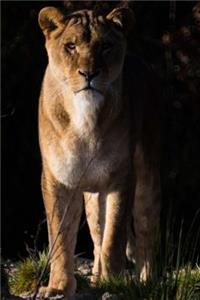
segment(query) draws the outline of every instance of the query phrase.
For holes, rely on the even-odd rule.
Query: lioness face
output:
[[[41,13],[40,20],[40,24],[46,36],[46,46],[49,58],[49,63],[54,73],[63,83],[69,89],[76,95],[86,93],[96,93],[104,95],[120,75],[122,69],[126,48],[126,40],[123,28],[121,11],[117,9],[113,11],[107,16],[97,16],[91,11],[85,10],[79,11],[68,16],[66,18],[59,12],[53,8],[47,8],[45,12]],[[51,23],[51,29],[47,25],[47,17]],[[47,11],[49,9],[54,11]]]

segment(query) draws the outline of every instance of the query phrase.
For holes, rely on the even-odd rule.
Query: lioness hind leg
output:
[[[129,202],[127,194],[119,190],[108,193],[106,200],[106,206],[105,227],[103,235],[102,247],[101,252],[101,278],[108,280],[114,276],[117,276],[121,274],[125,267],[126,255],[127,229],[127,223],[128,219],[127,214],[130,209],[128,206]]]
[[[51,254],[50,265],[50,274],[49,283],[46,292],[46,297],[54,296],[57,294],[63,294],[68,297],[70,297],[74,295],[76,287],[76,281],[73,272],[73,260],[75,247],[78,228],[82,210],[82,197],[81,193],[73,191],[69,191],[64,185],[55,180],[49,171],[45,169],[42,176],[42,188],[47,220],[49,240],[49,248],[53,247]]]
[[[105,223],[105,195],[102,193],[84,193],[85,204],[85,208],[86,216],[91,236],[94,246],[94,264],[92,272],[91,281],[94,285],[97,282],[100,276],[101,272],[101,263],[100,259],[101,253],[101,248],[102,244],[103,234]]]
[[[136,264],[137,272],[139,277],[141,281],[146,281],[151,274],[153,266],[153,258],[156,242],[157,235],[159,226],[160,204],[159,200],[160,196],[159,177],[148,173],[147,178],[146,176],[138,178],[138,181],[136,185],[135,197],[134,206],[134,226],[136,238]]]

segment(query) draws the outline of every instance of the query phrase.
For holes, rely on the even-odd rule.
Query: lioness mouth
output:
[[[75,92],[76,94],[82,91],[90,91],[88,90],[94,91],[102,95],[102,92],[99,90],[90,86],[87,86],[83,88],[79,90],[78,90]]]

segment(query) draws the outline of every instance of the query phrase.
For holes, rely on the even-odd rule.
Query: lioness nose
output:
[[[89,71],[81,70],[79,69],[78,71],[80,75],[84,76],[88,81],[91,81],[94,77],[99,76],[97,75],[101,72],[99,70],[95,72],[91,73],[87,72]]]

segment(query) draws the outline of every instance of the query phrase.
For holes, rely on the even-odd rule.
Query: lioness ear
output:
[[[63,27],[64,23],[64,17],[60,10],[54,7],[45,7],[40,11],[38,19],[39,24],[45,36],[48,38],[50,37],[50,33],[58,29]]]
[[[111,21],[120,29],[125,33],[127,34],[129,32],[133,25],[135,20],[133,11],[131,9],[123,7],[119,8],[116,8],[109,13],[106,17],[106,19]]]

